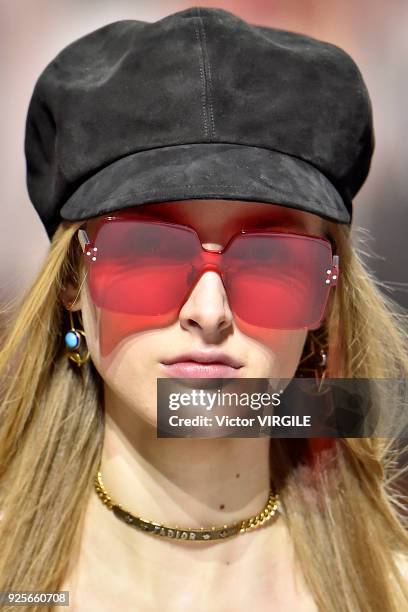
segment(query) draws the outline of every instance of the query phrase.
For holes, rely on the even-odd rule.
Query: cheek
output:
[[[161,329],[135,333],[131,331],[125,332],[126,326],[121,325],[120,316],[110,320],[109,335],[112,341],[111,350],[104,353],[101,349],[101,339],[106,338],[103,325],[106,320],[101,310],[94,305],[85,289],[81,297],[83,322],[86,330],[86,339],[93,363],[105,384],[105,399],[109,397],[109,403],[113,405],[118,401],[123,406],[127,406],[138,417],[154,427],[156,423],[157,397],[157,387],[156,379],[160,374],[154,365],[157,360],[159,351],[163,346]]]
[[[279,378],[286,378],[291,379],[295,374],[299,364],[303,350],[307,335],[307,330],[300,330],[290,331],[282,331],[275,348],[278,356],[279,366]]]
[[[136,342],[138,336],[143,337],[148,332],[158,330],[171,324],[174,320],[174,313],[170,312],[165,315],[150,316],[126,314],[97,307],[90,296],[89,288],[86,283],[81,294],[82,314],[86,330],[88,346],[94,361],[101,363],[107,368],[116,360],[118,355],[126,345],[129,338]]]
[[[257,377],[280,378],[293,378],[299,363],[307,336],[308,330],[278,330],[263,328],[247,324],[237,317],[237,325],[240,330],[246,337],[247,341],[254,343],[254,358],[252,363],[253,369],[260,373],[252,374]]]
[[[166,328],[173,324],[178,318],[178,308],[169,311],[164,313],[146,314],[135,314],[119,312],[97,307],[94,303],[89,293],[89,288],[86,284],[81,295],[82,304],[89,314],[88,323],[91,337],[88,345],[93,354],[99,354],[100,359],[104,360],[107,364],[111,363],[118,351],[125,345],[128,338],[137,336],[149,332]]]

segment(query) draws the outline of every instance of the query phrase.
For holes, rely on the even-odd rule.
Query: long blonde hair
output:
[[[80,370],[65,357],[64,334],[69,328],[67,313],[61,302],[61,292],[69,280],[79,286],[82,270],[82,257],[76,234],[81,222],[70,223],[63,221],[58,228],[37,278],[18,303],[3,307],[3,318],[7,321],[0,358],[0,510],[0,590],[58,590],[63,582],[70,562],[79,545],[87,501],[93,490],[93,480],[101,459],[104,422],[102,380],[90,359]],[[408,607],[408,587],[399,560],[408,560],[408,538],[403,510],[406,499],[397,485],[402,468],[398,466],[398,449],[394,440],[374,438],[340,438],[333,442],[334,460],[322,463],[326,451],[315,444],[318,440],[271,439],[271,461],[274,483],[280,494],[283,515],[293,539],[298,562],[319,610],[323,612],[400,612]],[[329,347],[327,373],[331,377],[372,378],[408,378],[408,331],[405,314],[391,298],[387,297],[350,242],[350,226],[330,223],[331,234],[341,261],[341,273],[330,310],[325,322]],[[305,461],[312,448],[313,463]]]

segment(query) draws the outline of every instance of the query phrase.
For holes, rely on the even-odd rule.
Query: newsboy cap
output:
[[[39,76],[28,109],[25,144],[28,191],[50,239],[61,220],[80,220],[145,203],[192,199],[217,199],[268,202],[310,212],[345,225],[352,222],[352,200],[368,175],[374,144],[371,103],[362,75],[353,59],[339,47],[299,33],[252,24],[223,9],[191,7],[153,22],[126,20],[112,23],[80,38],[61,51]]]

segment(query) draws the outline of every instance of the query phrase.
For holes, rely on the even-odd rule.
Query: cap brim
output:
[[[351,215],[340,194],[329,180],[314,166],[300,159],[277,151],[259,147],[233,144],[200,143],[163,147],[138,152],[119,159],[93,175],[80,186],[64,204],[60,212],[61,218],[69,220],[81,220],[117,210],[148,203],[192,199],[218,199],[269,202],[313,213],[332,221],[349,224],[351,220]]]

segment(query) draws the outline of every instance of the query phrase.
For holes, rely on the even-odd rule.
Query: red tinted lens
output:
[[[137,220],[115,220],[101,225],[94,244],[97,248],[96,260],[91,262],[89,273],[89,280],[91,296],[96,305],[112,311],[131,314],[154,316],[166,314],[173,310],[177,311],[188,289],[188,276],[191,269],[191,261],[200,248],[195,234],[186,228]]]
[[[243,234],[235,239],[225,254],[226,280],[226,288],[232,310],[247,323],[264,327],[278,329],[296,329],[313,326],[319,323],[323,315],[328,296],[330,286],[326,283],[327,271],[332,265],[331,245],[327,240],[294,234],[260,234]]]

